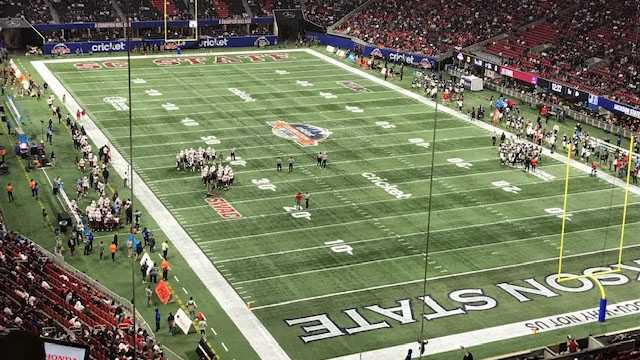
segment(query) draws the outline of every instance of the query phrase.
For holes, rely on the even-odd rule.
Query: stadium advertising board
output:
[[[576,89],[572,87],[549,80],[538,78],[538,82],[537,85],[561,97],[570,99],[574,100],[585,101],[589,98],[589,93],[581,90]]]
[[[307,39],[319,41],[323,45],[328,45],[336,48],[354,50],[356,49],[361,52],[364,56],[368,56],[372,55],[385,58],[393,62],[403,62],[410,65],[426,68],[435,68],[437,63],[434,58],[418,54],[399,52],[392,49],[380,48],[370,45],[363,45],[355,42],[349,38],[313,32],[308,32],[306,35]]]
[[[538,80],[537,76],[533,75],[533,74],[502,66],[500,69],[500,74],[509,77],[517,79],[536,86]]]
[[[640,119],[640,110],[627,105],[624,105],[600,96],[594,96],[596,104],[592,104],[603,108],[610,111],[623,114],[631,117]]]
[[[99,53],[127,51],[127,42],[122,40],[115,41],[72,42],[48,43],[43,45],[43,53],[46,55],[61,55],[83,53]],[[192,42],[186,42],[183,48],[221,48],[244,47],[262,47],[277,44],[277,36],[242,36],[237,37],[202,38],[198,43]],[[131,41],[132,47],[138,47],[144,45],[165,45],[164,40],[159,39],[157,40],[135,40]]]

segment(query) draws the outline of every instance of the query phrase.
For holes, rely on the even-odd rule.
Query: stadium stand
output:
[[[27,1],[23,0],[0,0],[0,18],[9,17],[20,17],[24,16],[30,23],[49,23],[52,19],[50,8],[48,2],[44,0],[31,0]]]
[[[583,4],[575,11],[554,18],[500,41],[495,42],[486,47],[487,52],[503,57],[509,63],[522,70],[539,73],[544,77],[564,82],[583,90],[602,95],[609,95],[612,99],[635,105],[640,105],[640,79],[637,49],[629,45],[637,42],[640,38],[635,26],[638,20],[636,1],[622,1],[611,3],[599,0]]]
[[[54,0],[51,2],[60,18],[61,22],[110,22],[118,19],[116,12],[110,1],[90,1],[68,0]]]
[[[501,0],[488,3],[480,0],[464,1],[449,1],[429,0],[425,1],[375,0],[340,26],[339,31],[359,38],[370,43],[394,49],[398,49],[433,56],[442,54],[455,48],[465,47],[478,42],[489,39],[499,34],[512,31],[527,23],[551,13],[555,13],[572,5],[571,1],[564,2],[555,0],[536,1],[526,0],[509,1]],[[518,8],[517,12],[511,11]]]
[[[328,1],[318,0],[306,0],[304,3],[304,8],[306,19],[324,27],[327,27],[332,25],[349,13],[366,2],[366,0],[353,0],[355,1],[343,0]]]
[[[51,255],[46,253],[29,240],[13,232],[7,232],[2,224],[0,247],[0,319],[0,329],[20,329],[45,337],[85,344],[91,347],[90,359],[103,360],[133,356],[134,346],[134,331],[131,325],[131,315],[111,297],[85,281],[72,272],[52,261]],[[160,347],[146,330],[138,327],[136,348],[138,358],[145,359],[162,360],[164,356]]]

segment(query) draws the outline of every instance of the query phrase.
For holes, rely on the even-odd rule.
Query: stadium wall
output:
[[[435,68],[437,64],[436,58],[411,53],[399,52],[392,49],[375,47],[375,46],[368,44],[363,45],[356,42],[350,38],[327,34],[314,32],[307,32],[305,35],[308,40],[317,41],[321,44],[335,47],[336,48],[354,50],[359,51],[362,55],[367,56],[372,55],[385,58],[393,62],[403,62],[410,65],[426,68]]]
[[[267,36],[250,36],[232,37],[202,38],[198,41],[185,41],[183,45],[178,45],[174,43],[166,43],[163,39],[145,40],[131,40],[132,49],[145,45],[150,46],[159,46],[163,45],[165,49],[183,49],[212,48],[257,47],[262,47],[279,44],[277,36],[271,35]],[[54,42],[43,44],[43,54],[48,55],[57,55],[78,54],[101,53],[127,51],[128,42],[124,40],[117,40],[113,41],[72,42]]]

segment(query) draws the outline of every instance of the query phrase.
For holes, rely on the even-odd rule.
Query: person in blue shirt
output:
[[[157,333],[160,329],[161,316],[158,307],[156,307],[155,310],[155,323],[156,327],[155,330]]]

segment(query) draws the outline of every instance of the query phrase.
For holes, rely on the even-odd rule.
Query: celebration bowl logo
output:
[[[257,38],[254,43],[254,46],[261,47],[265,47],[270,45],[271,44],[269,40],[264,36],[261,36]]]
[[[381,50],[377,48],[371,51],[370,55],[377,57],[384,57],[384,56]]]
[[[58,55],[62,55],[71,53],[71,51],[68,46],[67,46],[63,43],[59,43],[55,45],[54,45],[51,51],[52,54]]]
[[[316,146],[319,142],[324,140],[332,134],[329,130],[311,125],[299,123],[289,123],[285,121],[279,120],[277,121],[268,123],[272,128],[273,134],[284,139],[291,140],[303,147],[310,146]]]
[[[427,58],[423,58],[419,64],[421,67],[427,69],[431,69],[432,67],[432,63]]]

